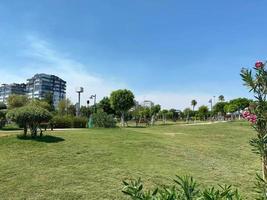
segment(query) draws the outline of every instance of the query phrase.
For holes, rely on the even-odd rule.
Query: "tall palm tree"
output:
[[[193,106],[193,112],[196,105],[197,105],[197,101],[196,100],[192,100],[191,102],[192,108]]]
[[[225,100],[224,96],[222,95],[221,94],[218,98],[220,102],[224,102]]]

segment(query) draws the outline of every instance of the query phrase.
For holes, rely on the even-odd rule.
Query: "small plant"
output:
[[[127,182],[125,181],[123,182],[124,186],[122,192],[133,200],[242,200],[238,190],[232,188],[232,186],[218,186],[218,188],[213,187],[204,189],[203,191],[200,190],[198,185],[194,179],[190,176],[186,176],[182,177],[177,175],[174,181],[175,185],[158,187],[153,190],[144,191],[144,187],[142,183],[141,179],[134,180]]]

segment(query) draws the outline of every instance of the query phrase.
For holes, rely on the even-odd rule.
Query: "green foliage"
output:
[[[219,102],[224,102],[225,100],[224,96],[222,95],[221,94],[218,98]]]
[[[98,104],[98,108],[101,109],[108,114],[115,114],[115,110],[111,107],[111,103],[109,98],[108,97],[104,97]]]
[[[72,126],[72,118],[74,117],[68,116],[54,116],[50,122],[53,127],[56,128],[71,128]]]
[[[180,177],[182,176],[176,176],[175,183],[175,185],[169,186],[162,186],[152,190],[144,191],[144,187],[140,179],[134,180],[128,182],[123,180],[124,187],[122,191],[125,195],[129,197],[133,200],[242,200],[238,190],[233,190],[231,186],[218,186],[218,188],[213,187],[209,188],[205,188],[202,192],[199,188],[199,186],[196,182],[192,177],[188,176]]]
[[[99,112],[93,114],[93,121],[94,127],[96,127],[111,128],[116,127],[116,122],[113,116],[114,115],[109,115],[105,112],[101,111],[97,111]]]
[[[198,114],[197,112],[199,118],[202,120],[206,120],[208,116],[209,112],[209,111],[208,107],[203,105],[204,106],[200,106],[198,110]]]
[[[111,107],[117,112],[121,114],[121,125],[124,126],[125,126],[125,113],[135,105],[134,98],[134,97],[133,93],[129,90],[123,89],[125,90],[120,90],[114,91],[112,92],[110,97]]]
[[[22,107],[28,104],[29,100],[27,96],[25,95],[10,95],[7,100],[8,108],[9,109],[17,108]]]
[[[88,119],[85,117],[74,117],[72,120],[72,127],[75,128],[86,128],[87,126]]]
[[[0,102],[0,110],[2,110],[7,109],[6,103],[5,105],[3,102]]]
[[[28,105],[40,107],[45,109],[49,111],[50,110],[50,106],[47,102],[43,100],[36,99],[34,100],[29,102]]]
[[[68,106],[67,111],[67,115],[74,116],[76,115],[76,109],[75,105],[72,104]]]
[[[267,95],[267,72],[265,68],[266,63],[262,67],[258,68],[254,68],[254,73],[252,73],[252,70],[242,69],[241,74],[242,80],[243,78],[244,85],[248,87],[249,91],[253,92],[256,100],[253,104],[253,106],[249,106],[249,115],[251,114],[256,115],[256,121],[252,123],[253,128],[257,131],[257,137],[253,138],[250,142],[251,146],[252,144],[253,151],[261,156],[262,164],[263,180],[267,181],[267,131],[266,127],[267,123],[267,118],[266,107],[267,103],[266,99]],[[250,102],[245,102],[248,103]]]
[[[3,128],[5,126],[6,120],[6,112],[2,110],[0,110],[0,128]]]
[[[114,91],[111,93],[110,100],[112,108],[116,111],[121,112],[125,112],[127,111],[135,105],[134,98],[134,97],[133,93],[129,90],[125,90],[120,90]]]
[[[196,100],[192,100],[191,102],[192,108],[193,106],[193,112],[196,105],[197,105],[197,101]]]
[[[94,108],[93,107],[81,106],[80,111],[81,116],[89,118],[92,113],[94,112]]]
[[[54,103],[53,94],[51,92],[47,92],[45,95],[44,100],[46,102],[50,105],[49,111],[54,111],[55,110]]]
[[[8,118],[15,122],[19,125],[23,127],[24,127],[24,135],[28,134],[27,133],[27,129],[29,126],[31,133],[32,137],[37,135],[37,129],[40,128],[40,124],[44,122],[48,122],[52,117],[51,113],[46,110],[46,109],[36,106],[31,105],[27,105],[19,108],[15,108],[11,110],[9,110],[7,114],[7,118]]]
[[[229,108],[225,109],[228,104],[229,103],[221,101],[217,103],[213,106],[213,112],[216,114],[221,113],[219,114],[225,115],[228,109]]]

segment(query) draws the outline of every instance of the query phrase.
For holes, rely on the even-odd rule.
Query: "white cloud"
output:
[[[103,97],[109,95],[111,91],[116,89],[128,87],[123,83],[119,83],[92,73],[86,70],[86,65],[76,60],[57,51],[57,50],[53,45],[48,42],[37,37],[31,36],[27,36],[26,40],[28,45],[22,52],[22,56],[27,58],[28,62],[26,66],[18,68],[18,70],[15,74],[10,72],[6,69],[4,74],[8,74],[5,78],[0,80],[2,83],[21,82],[25,82],[27,78],[31,77],[37,73],[42,73],[53,74],[58,76],[67,82],[67,97],[71,99],[74,103],[77,102],[77,95],[75,92],[75,88],[80,86],[84,87],[84,92],[81,97],[82,104],[86,104],[86,101],[90,95],[97,94],[98,100]]]

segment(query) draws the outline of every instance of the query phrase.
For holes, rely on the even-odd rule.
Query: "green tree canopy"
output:
[[[133,93],[129,90],[123,89],[125,90],[120,90],[114,91],[112,92],[110,97],[111,107],[117,112],[121,114],[121,125],[124,126],[125,126],[125,113],[135,105],[134,98],[134,97]]]
[[[98,108],[102,109],[102,110],[108,114],[115,114],[115,112],[111,105],[110,99],[108,97],[104,97],[98,104]]]
[[[31,105],[27,105],[19,108],[15,108],[8,111],[7,116],[7,117],[15,122],[19,125],[24,127],[24,135],[28,134],[27,133],[27,127],[29,127],[31,132],[32,137],[37,135],[37,129],[40,128],[40,123],[44,122],[48,122],[52,117],[51,113],[45,109],[40,107]]]
[[[26,95],[18,95],[12,94],[14,95],[10,95],[7,100],[8,108],[10,109],[22,107],[26,105],[27,103],[28,105],[29,99]]]
[[[204,106],[200,106],[198,110],[198,115],[201,120],[206,120],[208,116],[209,111],[208,107],[203,105]]]
[[[191,102],[192,108],[193,106],[193,112],[196,105],[197,105],[197,101],[196,100],[192,100]]]

